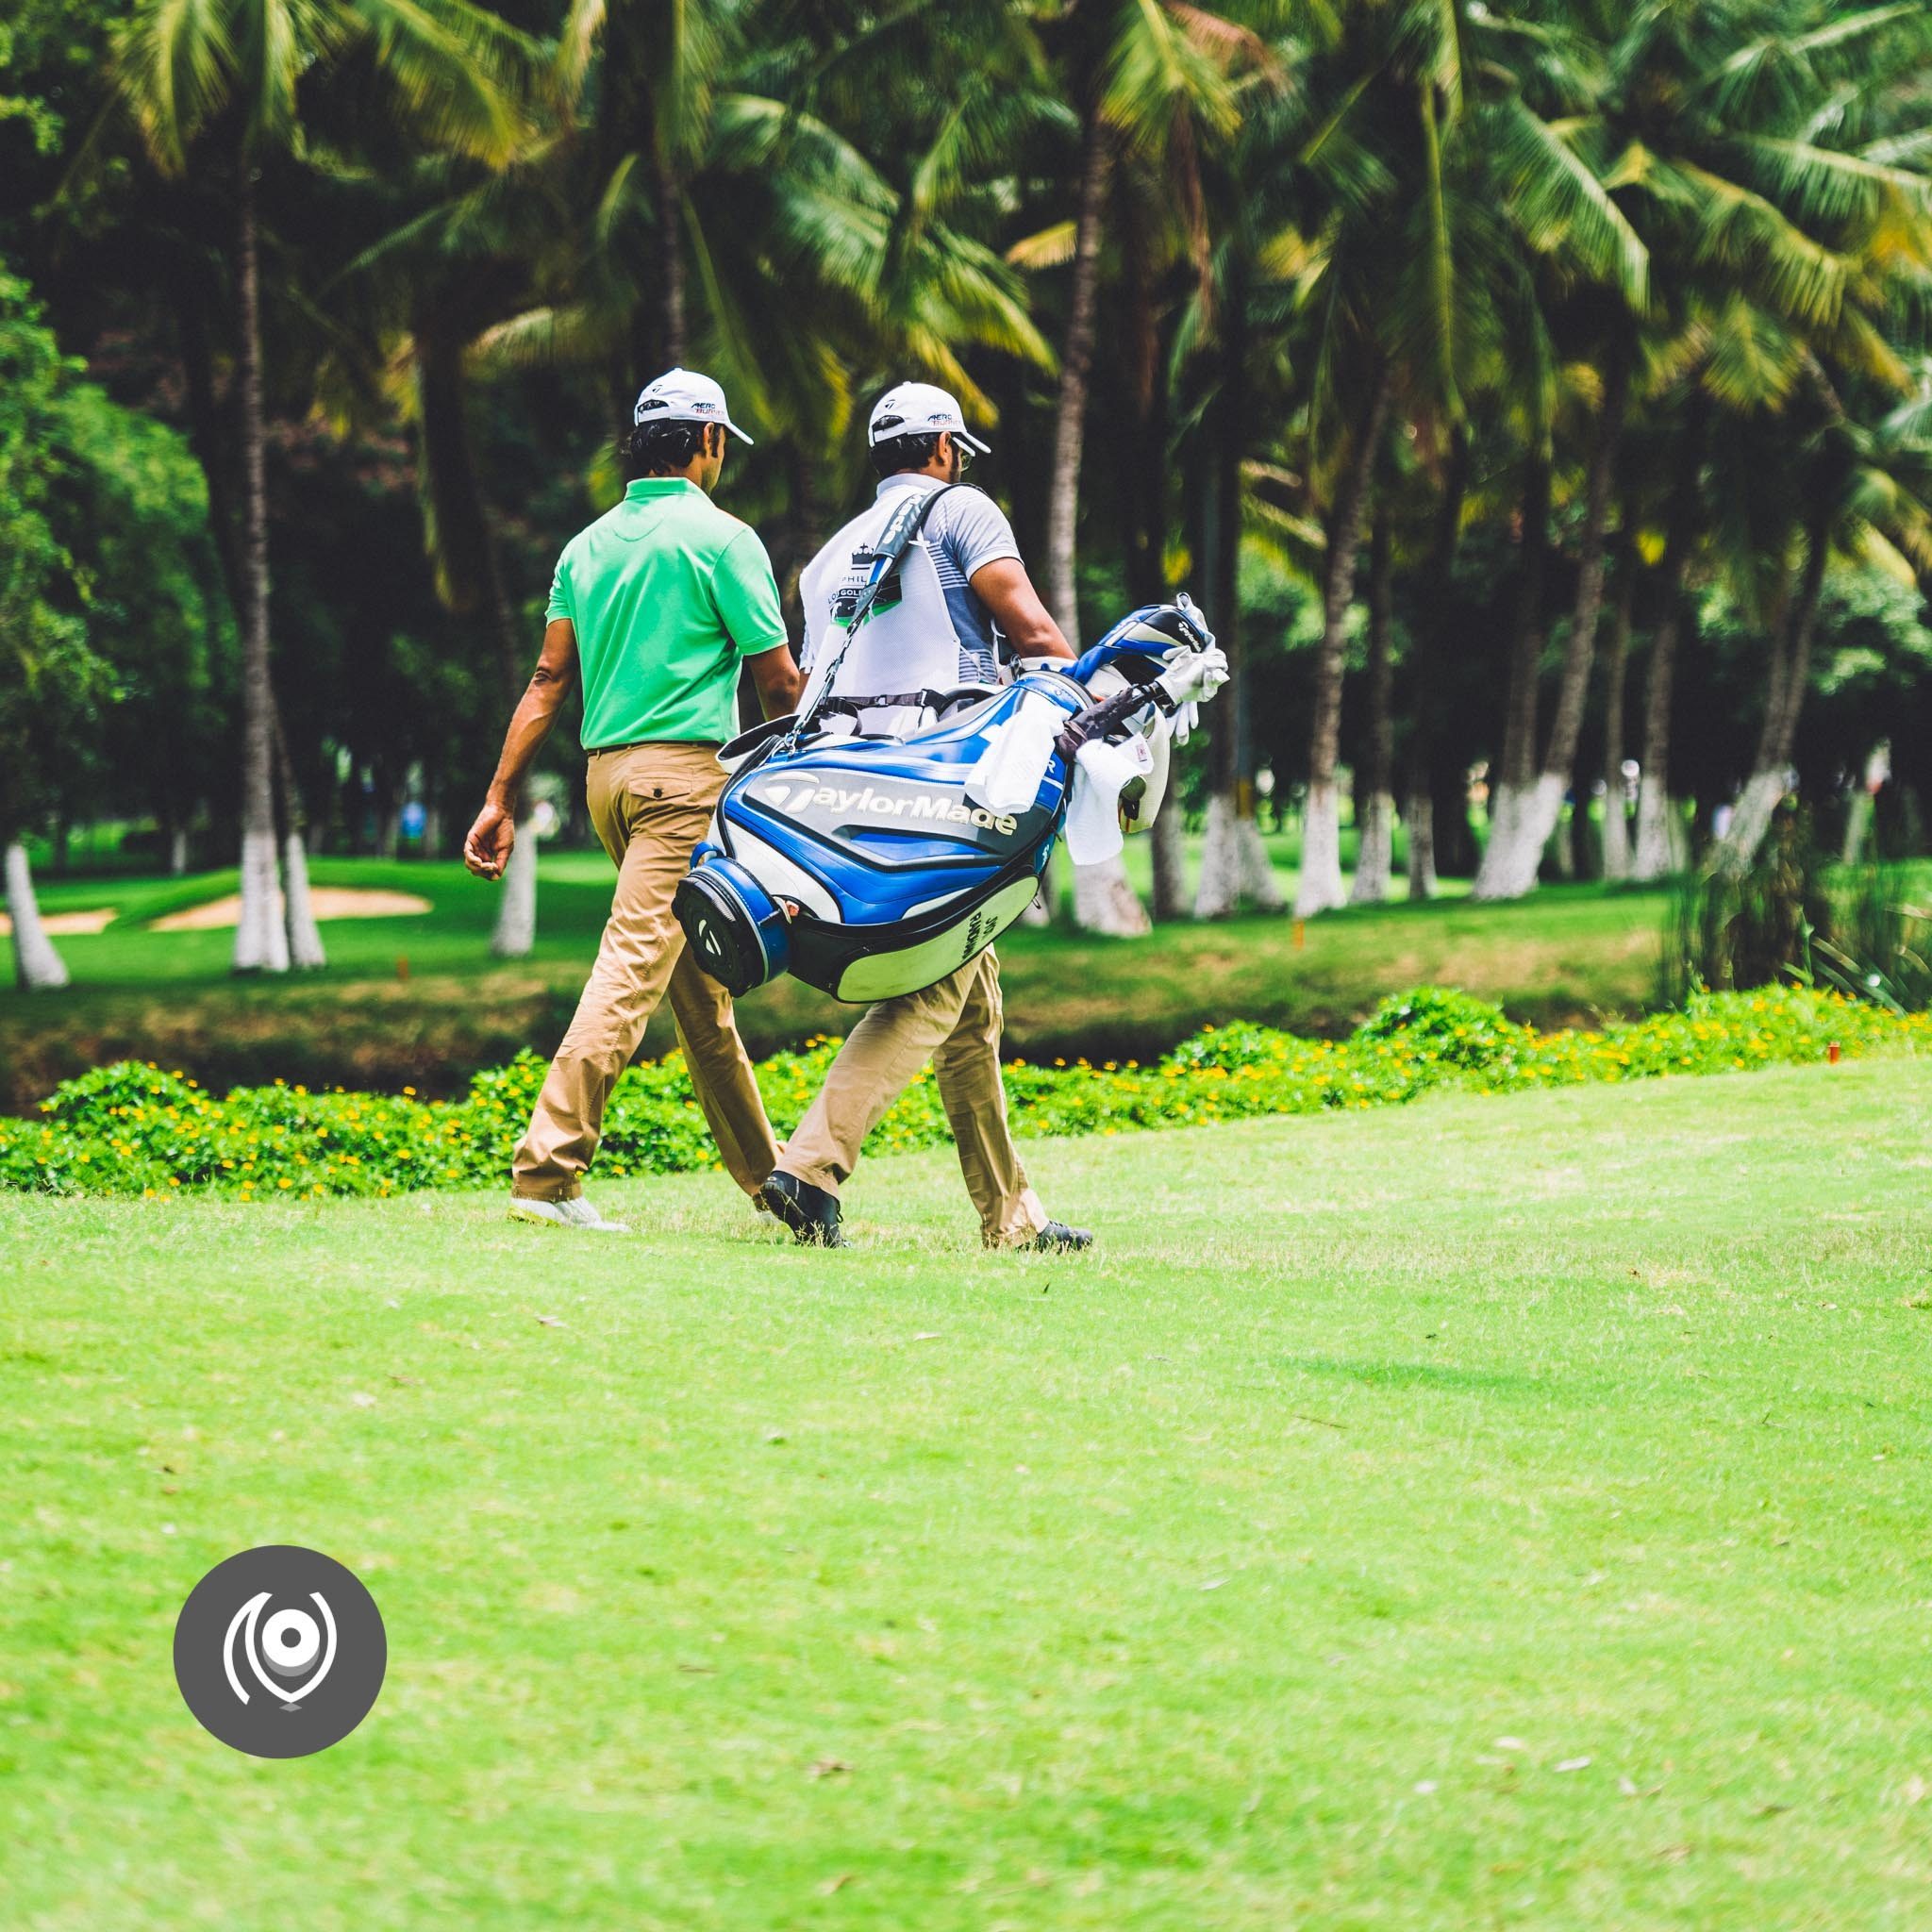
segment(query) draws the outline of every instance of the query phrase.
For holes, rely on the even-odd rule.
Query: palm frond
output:
[[[1571,253],[1584,272],[1613,286],[1633,308],[1641,308],[1648,296],[1650,252],[1600,179],[1559,133],[1516,96],[1501,105],[1491,120],[1497,139],[1493,158],[1503,193],[1508,198],[1530,246],[1544,254]]]
[[[1065,219],[1012,242],[1004,253],[1008,264],[1025,272],[1032,272],[1063,266],[1073,259],[1076,238],[1076,222]]]

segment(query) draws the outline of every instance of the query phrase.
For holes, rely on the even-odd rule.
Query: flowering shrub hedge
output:
[[[1833,994],[1796,989],[1698,995],[1685,1008],[1613,1028],[1541,1033],[1462,993],[1428,988],[1389,1000],[1347,1041],[1314,1041],[1247,1024],[1204,1030],[1155,1065],[1011,1062],[1005,1076],[1017,1131],[1024,1135],[1103,1133],[1397,1103],[1443,1086],[1488,1091],[1739,1070],[1885,1050],[1932,1051],[1932,1015],[1897,1016]],[[504,1067],[477,1074],[463,1101],[441,1102],[275,1084],[215,1097],[183,1076],[124,1061],[61,1085],[32,1121],[0,1118],[0,1185],[16,1190],[153,1195],[197,1189],[242,1199],[387,1194],[413,1190],[500,1184],[544,1074],[544,1062],[525,1052]],[[631,1068],[618,1083],[607,1117],[599,1172],[625,1174],[714,1168],[718,1159],[678,1055]],[[802,1116],[839,1042],[825,1039],[762,1062],[758,1074],[766,1107],[781,1134]],[[874,1153],[933,1146],[949,1136],[929,1070],[887,1115],[868,1145]]]

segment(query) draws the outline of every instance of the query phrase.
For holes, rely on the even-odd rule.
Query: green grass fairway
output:
[[[0,986],[0,1107],[24,1111],[59,1081],[121,1056],[158,1060],[220,1088],[276,1079],[448,1092],[526,1044],[550,1053],[569,1020],[608,911],[613,875],[603,854],[558,853],[543,862],[537,953],[508,965],[487,951],[497,891],[454,865],[323,858],[312,868],[317,886],[400,890],[430,900],[427,915],[331,921],[322,927],[331,964],[322,975],[238,982],[227,972],[233,931],[155,933],[150,919],[234,891],[232,872],[185,880],[91,879],[47,884],[41,897],[48,913],[116,910],[107,930],[57,941],[76,982],[62,993],[25,995]],[[1548,888],[1520,906],[1478,907],[1463,899],[1349,910],[1296,927],[1285,917],[1164,926],[1152,938],[1122,941],[1018,929],[1002,941],[1009,1052],[1028,1056],[1153,1057],[1207,1023],[1243,1018],[1311,1032],[1345,1031],[1386,995],[1426,981],[1453,984],[1545,1025],[1635,1010],[1652,994],[1665,902],[1660,892]],[[854,1013],[788,977],[740,1003],[740,1027],[758,1054],[850,1028]],[[659,1016],[645,1049],[659,1054],[674,1044],[667,1016]]]
[[[518,1228],[478,1195],[305,1208],[0,1201],[0,1925],[36,1932],[230,1927],[943,1932],[1730,1928],[1920,1926],[1932,1911],[1932,1503],[1925,1458],[1932,1276],[1932,1063],[1918,1059],[1650,1084],[1027,1147],[1050,1208],[1104,1230],[1098,1256],[1062,1262],[980,1255],[948,1156],[875,1162],[851,1190],[859,1248],[835,1257],[786,1248],[712,1175],[606,1187],[597,1198],[649,1231],[625,1242]],[[364,1728],[318,1758],[264,1764],[229,1753],[189,1719],[170,1674],[173,1620],[192,1583],[238,1548],[284,1540],[318,1545],[363,1574],[389,1623],[390,1680]]]

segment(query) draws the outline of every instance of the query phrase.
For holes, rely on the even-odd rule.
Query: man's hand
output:
[[[463,855],[467,869],[475,875],[493,880],[502,877],[515,843],[513,815],[501,805],[491,802],[485,805],[466,837]]]

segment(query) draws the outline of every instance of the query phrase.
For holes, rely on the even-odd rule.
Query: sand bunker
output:
[[[431,902],[418,895],[385,890],[319,887],[310,889],[310,903],[316,921],[421,915],[433,911]],[[235,927],[239,923],[240,894],[232,894],[152,921],[148,929],[160,932],[195,931]]]
[[[117,915],[114,908],[93,909],[42,915],[42,924],[48,937],[61,937],[100,933]],[[0,911],[0,939],[11,937],[12,927],[9,916]]]

